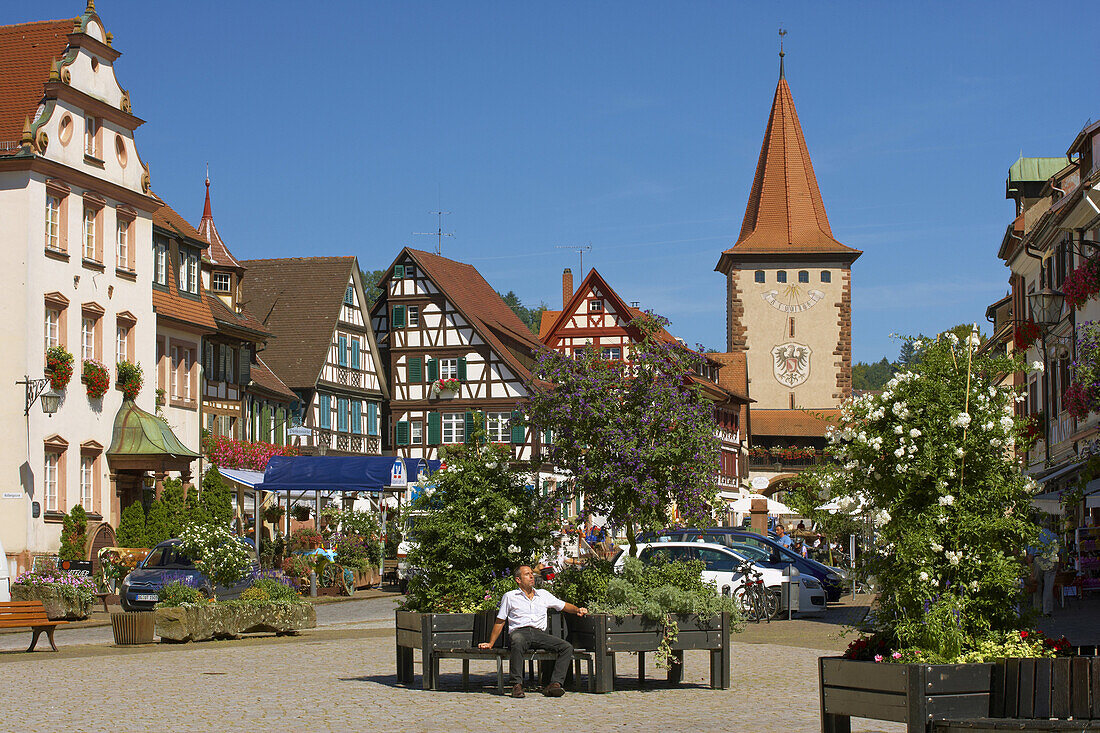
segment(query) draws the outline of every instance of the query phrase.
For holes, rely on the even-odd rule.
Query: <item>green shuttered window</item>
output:
[[[395,437],[395,441],[397,445],[402,446],[409,444],[409,423],[406,421],[400,421],[396,424]]]
[[[510,428],[511,426],[511,442],[514,444],[520,444],[524,443],[525,432],[522,411],[516,410],[511,413]]]
[[[403,279],[405,276],[405,269],[404,265],[395,265],[394,270],[394,279]]]
[[[423,381],[422,366],[422,357],[409,357],[408,362],[408,367],[407,382],[411,384],[414,383],[419,383]]]
[[[460,357],[457,361],[457,373],[456,375],[459,380],[465,381],[467,378],[467,363],[465,357]]]
[[[475,413],[470,411],[465,411],[465,442],[469,443],[473,441],[476,429],[475,422]]]
[[[432,445],[439,445],[442,441],[441,415],[437,412],[428,413],[427,419],[428,425],[428,437],[427,444]]]
[[[392,313],[392,328],[405,328],[405,306],[401,305],[394,305]]]
[[[439,362],[435,359],[429,359],[427,362],[427,381],[433,382],[439,379]]]

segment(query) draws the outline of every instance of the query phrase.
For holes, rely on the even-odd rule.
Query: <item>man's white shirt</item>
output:
[[[497,616],[497,620],[507,620],[509,629],[515,629],[527,626],[534,627],[545,631],[547,624],[547,609],[564,610],[565,602],[557,598],[547,591],[542,589],[535,590],[534,597],[530,598],[521,590],[517,589],[504,594]]]

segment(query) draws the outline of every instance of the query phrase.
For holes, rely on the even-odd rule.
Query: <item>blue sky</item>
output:
[[[560,307],[562,268],[578,269],[578,256],[557,246],[591,243],[583,267],[597,267],[619,294],[670,317],[674,334],[724,350],[725,282],[712,268],[739,231],[777,77],[777,29],[788,28],[786,69],[835,237],[866,252],[853,268],[854,359],[868,361],[898,354],[890,333],[936,332],[963,321],[984,321],[985,306],[1006,293],[1007,271],[995,255],[1014,208],[1003,196],[1006,172],[1017,156],[1059,155],[1100,105],[1096,50],[1080,30],[1100,25],[1100,3],[560,2],[290,2],[98,0],[97,8],[122,55],[115,68],[144,124],[136,138],[158,194],[196,224],[201,213],[205,165],[210,164],[214,213],[221,235],[239,258],[355,253],[366,270],[385,267],[404,244],[432,250],[435,239],[411,234],[436,229],[435,208],[447,209],[444,255],[474,264],[498,291],[514,290],[527,303]],[[0,24],[77,15],[84,0],[43,0],[0,6]]]

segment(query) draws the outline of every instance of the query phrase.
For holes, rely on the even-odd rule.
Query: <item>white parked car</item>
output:
[[[703,579],[715,583],[720,593],[736,595],[745,582],[738,569],[747,559],[762,577],[766,588],[781,594],[784,577],[782,570],[765,567],[755,563],[755,558],[748,557],[720,544],[694,541],[690,542],[662,542],[642,543],[638,545],[639,559],[644,563],[652,562],[659,555],[668,561],[702,560],[705,564]],[[825,593],[818,580],[802,574],[799,578],[799,596],[797,614],[802,615],[821,613],[825,608]],[[628,547],[616,557],[615,568],[619,572],[628,555]],[[782,608],[787,609],[784,601]]]

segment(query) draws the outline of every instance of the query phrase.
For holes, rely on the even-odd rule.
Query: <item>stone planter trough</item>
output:
[[[314,607],[308,602],[292,603],[248,604],[244,603],[220,603],[179,607],[160,608],[155,611],[155,631],[162,641],[182,642],[215,639],[231,639],[247,633],[274,633],[281,636],[295,634],[302,629],[316,628],[316,615]]]
[[[92,600],[85,602],[78,600],[70,600],[57,591],[47,587],[40,586],[34,587],[23,585],[12,585],[10,591],[11,601],[41,601],[45,608],[47,616],[50,620],[82,620],[88,617],[92,604]]]

